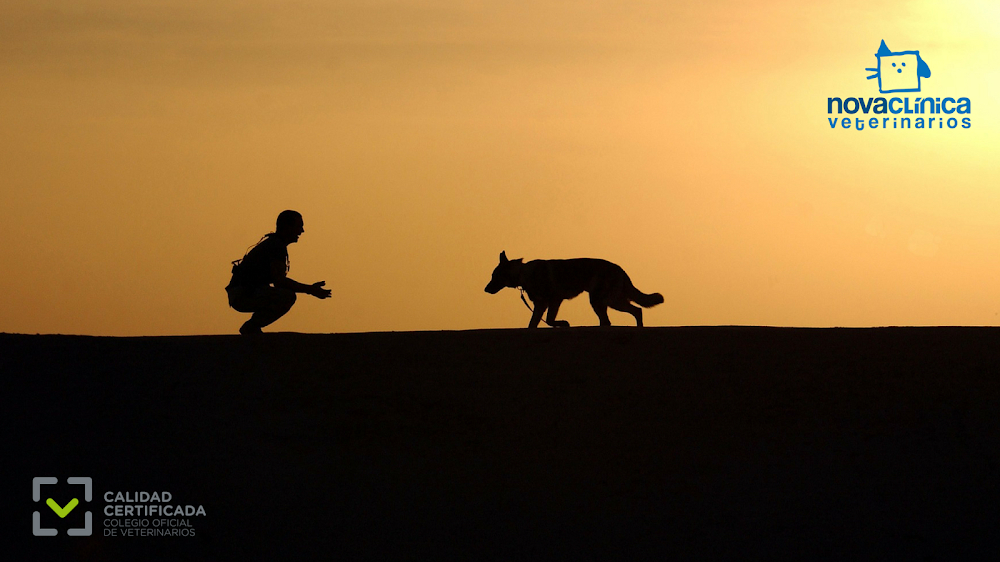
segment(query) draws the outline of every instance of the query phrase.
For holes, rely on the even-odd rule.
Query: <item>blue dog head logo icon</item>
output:
[[[876,73],[866,78],[868,79],[878,77],[880,93],[907,92],[920,92],[920,78],[928,78],[932,75],[929,67],[922,59],[918,51],[891,52],[883,40],[876,55],[878,62],[878,68],[865,68]]]

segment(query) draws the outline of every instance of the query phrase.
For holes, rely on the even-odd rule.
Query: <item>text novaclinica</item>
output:
[[[836,107],[836,114],[857,114],[859,111],[864,114],[883,114],[904,115],[899,117],[844,118],[830,117],[828,121],[831,128],[854,128],[858,130],[884,128],[902,129],[959,128],[966,129],[971,128],[971,117],[944,117],[940,115],[958,115],[971,114],[971,102],[970,98],[934,97],[915,98],[911,107],[911,98],[858,98],[850,97],[845,99],[837,98],[828,98],[828,114],[833,114]],[[938,117],[909,117],[905,115],[936,115]]]

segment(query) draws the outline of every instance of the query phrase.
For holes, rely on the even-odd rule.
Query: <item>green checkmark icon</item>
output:
[[[67,503],[65,507],[60,507],[52,498],[48,498],[45,503],[61,518],[65,518],[79,503],[78,499],[74,498]]]

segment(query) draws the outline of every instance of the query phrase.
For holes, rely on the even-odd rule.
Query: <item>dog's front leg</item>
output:
[[[536,302],[531,319],[529,323],[528,328],[537,328],[548,305],[542,303]]]

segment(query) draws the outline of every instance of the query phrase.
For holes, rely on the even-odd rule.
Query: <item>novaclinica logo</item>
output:
[[[839,128],[860,130],[889,129],[942,129],[971,128],[971,117],[958,117],[971,113],[971,100],[967,97],[916,97],[913,101],[908,97],[867,97],[831,97],[827,100],[828,114],[854,114],[894,115],[882,117],[827,117],[831,129]],[[879,92],[885,94],[903,92],[921,92],[921,78],[931,78],[930,68],[917,50],[892,52],[883,40],[876,54],[877,67],[864,69],[874,73],[866,79],[878,78]]]
[[[920,78],[930,78],[931,74],[930,68],[922,59],[918,51],[907,51],[891,52],[883,40],[877,53],[878,66],[874,68],[868,68],[864,70],[876,72],[867,79],[879,78],[879,93],[910,92],[920,92]]]

